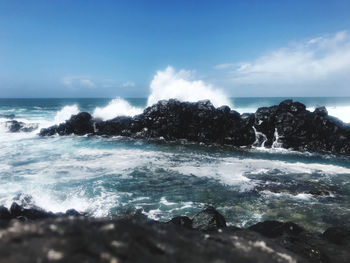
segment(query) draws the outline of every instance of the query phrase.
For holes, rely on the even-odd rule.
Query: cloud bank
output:
[[[342,31],[335,34],[318,37],[301,42],[297,42],[290,45],[267,53],[252,61],[236,63],[227,63],[218,65],[213,68],[227,71],[221,77],[226,82],[224,85],[233,89],[234,96],[243,94],[247,95],[272,96],[331,96],[350,96],[350,34],[346,31]]]

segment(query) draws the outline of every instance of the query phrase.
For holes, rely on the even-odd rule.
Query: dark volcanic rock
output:
[[[339,245],[343,245],[350,244],[350,227],[330,227],[323,233],[323,237],[332,242]]]
[[[0,118],[10,119],[14,119],[15,118],[15,114],[0,114]]]
[[[296,150],[305,150],[317,152],[350,153],[350,127],[334,117],[328,116],[327,110],[323,107],[318,108],[313,112],[307,111],[305,105],[298,102],[294,102],[291,100],[282,101],[278,106],[259,108],[255,115],[255,126],[258,131],[266,135],[267,139],[265,146],[271,146],[276,139],[277,134],[280,142],[284,148],[290,148]]]
[[[10,213],[6,207],[2,206],[0,206],[0,220],[8,220],[12,218],[12,217]]]
[[[259,262],[263,263],[278,262],[292,263],[297,262],[338,263],[347,263],[350,256],[350,232],[348,227],[335,227],[327,229],[323,234],[309,232],[297,225],[289,222],[285,223],[274,221],[261,222],[247,229],[242,229],[235,227],[226,227],[225,219],[214,208],[210,207],[196,215],[193,219],[193,223],[200,222],[200,227],[191,228],[192,220],[184,216],[175,217],[167,223],[145,220],[137,216],[119,219],[96,219],[85,217],[66,217],[67,213],[77,215],[77,212],[72,210],[60,216],[46,218],[33,221],[21,222],[17,220],[8,221],[9,212],[6,208],[0,207],[0,262],[158,262]],[[22,215],[25,209],[14,203],[11,208],[11,212],[17,215]],[[5,215],[8,223],[4,225],[4,219],[1,215]]]
[[[167,141],[183,140],[213,144],[237,146],[250,146],[254,143],[260,145],[264,143],[264,147],[282,147],[295,150],[319,152],[328,152],[344,154],[350,154],[350,126],[333,117],[329,116],[325,107],[316,108],[314,112],[308,111],[303,103],[286,100],[275,106],[259,108],[255,114],[240,114],[226,106],[216,108],[208,101],[200,101],[196,103],[181,102],[177,100],[171,99],[167,101],[160,101],[156,104],[145,109],[143,113],[134,117],[119,117],[106,121],[92,119],[91,115],[85,112],[79,113],[60,125],[41,130],[40,135],[44,136],[57,134],[62,135],[76,134],[81,135],[89,134],[113,136],[125,136],[137,138],[162,138]]]
[[[40,135],[44,136],[58,134],[62,135],[75,134],[82,135],[92,133],[98,135],[118,135],[135,137],[140,138],[158,138],[162,137],[166,140],[172,140],[185,139],[189,141],[209,143],[227,144],[237,146],[249,145],[253,143],[255,139],[254,131],[252,128],[252,122],[241,118],[240,114],[225,106],[216,109],[209,101],[202,101],[195,103],[182,102],[173,99],[168,101],[160,101],[156,104],[145,109],[143,113],[134,117],[118,117],[109,121],[93,120],[88,113],[81,113],[72,117],[71,119],[60,125],[41,130]]]
[[[212,208],[211,206],[206,209],[200,212],[196,215],[194,217],[192,220],[192,226],[194,229],[203,230],[215,230],[217,229],[226,227],[226,221],[224,217],[213,207]]]
[[[299,226],[295,223],[289,222],[284,223],[276,221],[266,221],[255,224],[248,229],[259,233],[267,237],[271,237],[272,238],[282,236],[283,234],[292,235],[298,235],[305,230]]]
[[[15,120],[10,120],[12,121],[6,121],[6,127],[7,127],[9,132],[14,132],[12,133],[19,132],[31,132],[37,129],[38,128],[38,124],[31,123],[27,124],[23,122],[19,122]]]
[[[171,223],[178,226],[184,227],[190,229],[192,229],[192,220],[186,216],[178,216],[173,218],[167,223]]]
[[[81,218],[72,219],[61,218],[59,219],[48,219],[39,221],[22,223],[14,222],[6,229],[1,231],[0,254],[0,262],[106,262],[198,262],[236,262],[240,263],[271,262],[289,263],[294,262],[307,262],[293,253],[282,248],[273,242],[253,232],[224,230],[220,232],[214,232],[207,234],[194,230],[190,230],[170,224],[164,224],[157,222],[143,222],[132,220],[109,220]]]
[[[64,123],[47,128],[40,131],[40,135],[43,136],[48,136],[56,134],[63,135],[68,135],[72,134],[81,135],[89,134],[94,132],[94,128],[91,115],[89,113],[85,112],[81,112],[80,114],[74,115],[68,120]]]

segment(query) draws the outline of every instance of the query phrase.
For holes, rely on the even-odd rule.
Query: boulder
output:
[[[215,230],[217,229],[226,227],[226,220],[214,207],[210,206],[209,207],[195,215],[192,220],[192,225],[193,229],[202,230],[206,230],[204,231],[211,230]]]
[[[300,233],[304,231],[304,229],[298,225],[294,223],[290,222],[283,223],[278,221],[263,221],[265,222],[260,222],[254,225],[249,227],[249,230],[251,230],[259,233],[267,237],[274,238],[279,237],[283,235],[295,236],[300,234]]]
[[[23,122],[19,122],[15,120],[10,120],[12,121],[7,121],[5,124],[8,129],[8,131],[13,133],[20,132],[31,132],[37,129],[38,128],[38,124],[31,123],[27,124]]]

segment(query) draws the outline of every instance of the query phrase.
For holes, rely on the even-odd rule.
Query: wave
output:
[[[201,80],[193,80],[193,73],[190,71],[181,70],[177,72],[173,68],[169,66],[165,70],[157,72],[152,81],[150,85],[150,90],[151,92],[148,98],[147,105],[150,106],[156,103],[160,100],[177,99],[181,101],[196,102],[200,100],[204,100],[208,99],[217,107],[225,105],[232,107],[232,103],[228,97],[220,90],[214,88],[212,85],[208,84]]]
[[[96,118],[100,118],[104,120],[112,119],[118,116],[134,116],[138,114],[142,113],[143,109],[141,108],[135,107],[130,104],[130,103],[123,99],[118,97],[119,98],[114,99],[105,107],[98,107],[94,110],[93,115]]]
[[[54,124],[58,124],[63,122],[67,120],[73,115],[75,115],[79,113],[80,111],[77,105],[75,104],[76,105],[66,106],[61,109],[61,110],[56,113],[54,120]]]
[[[209,100],[217,107],[225,105],[233,107],[233,105],[229,98],[220,90],[215,88],[211,85],[201,80],[194,80],[193,72],[189,71],[181,70],[177,72],[173,68],[169,66],[165,70],[157,72],[150,84],[150,94],[147,100],[147,106],[150,106],[156,103],[160,100],[177,99],[181,101],[192,102],[196,102],[202,100]],[[127,101],[119,97],[117,97],[110,102],[106,107],[98,107],[94,110],[93,115],[96,118],[100,118],[104,120],[112,119],[118,116],[134,116],[143,112],[143,108],[133,106]]]

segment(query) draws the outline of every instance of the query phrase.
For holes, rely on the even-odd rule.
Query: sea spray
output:
[[[103,107],[98,107],[94,110],[93,115],[95,118],[99,118],[105,120],[112,119],[118,116],[133,116],[142,113],[143,109],[141,108],[136,107],[132,106],[129,102],[121,98],[117,97],[117,98],[112,100],[107,106]]]
[[[63,107],[60,111],[57,112],[55,116],[54,121],[55,124],[59,124],[67,120],[73,115],[75,115],[79,113],[80,111],[77,105],[75,103],[74,105],[68,106]]]
[[[160,100],[177,99],[186,102],[196,102],[200,100],[210,100],[214,106],[218,107],[223,105],[227,105],[233,107],[232,103],[228,97],[220,90],[216,89],[211,85],[206,83],[201,80],[193,80],[193,73],[190,71],[181,70],[177,72],[170,66],[163,70],[156,73],[150,85],[150,94],[147,100],[147,106],[151,106]],[[119,97],[117,97],[110,102],[106,107],[98,107],[94,110],[93,115],[95,118],[99,118],[105,120],[112,119],[118,116],[134,116],[143,112],[142,108],[132,106],[129,102]]]
[[[177,72],[173,68],[169,66],[165,70],[157,72],[152,81],[150,85],[150,94],[148,98],[147,105],[150,106],[156,103],[160,100],[177,99],[181,101],[196,102],[200,100],[205,100],[207,99],[211,101],[215,107],[226,105],[232,108],[232,104],[228,97],[220,90],[216,89],[211,85],[200,80],[193,80],[193,73],[190,71],[181,70]]]

